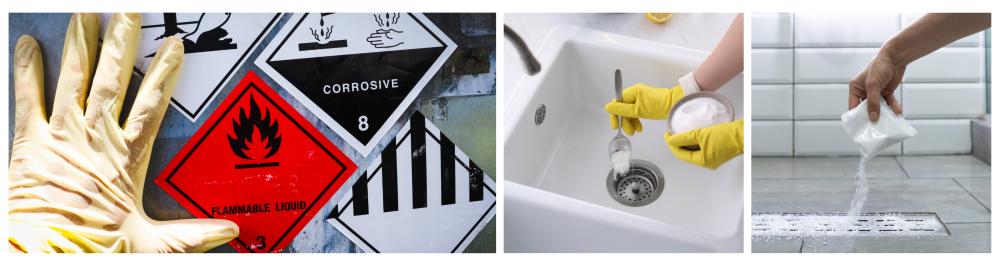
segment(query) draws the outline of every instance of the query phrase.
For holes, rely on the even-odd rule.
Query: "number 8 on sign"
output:
[[[365,115],[361,116],[358,118],[359,124],[358,126],[360,131],[367,131],[369,127],[368,122],[367,124],[368,120],[367,116],[363,116]]]

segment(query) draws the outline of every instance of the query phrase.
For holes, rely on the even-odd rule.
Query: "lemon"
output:
[[[651,21],[658,23],[662,23],[668,20],[673,14],[674,13],[645,13],[646,17]]]

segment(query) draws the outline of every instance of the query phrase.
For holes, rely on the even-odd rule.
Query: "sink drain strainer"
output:
[[[868,213],[857,216],[848,216],[843,213],[772,213],[752,213],[752,237],[800,237],[804,236],[823,237],[854,236],[926,236],[949,235],[951,233],[935,213],[919,212],[921,213]]]
[[[656,200],[662,192],[662,185],[664,181],[663,175],[656,166],[647,161],[635,159],[631,160],[632,166],[627,173],[621,176],[615,176],[613,169],[608,173],[607,184],[607,188],[609,193],[614,200],[626,206],[635,207],[647,205]]]

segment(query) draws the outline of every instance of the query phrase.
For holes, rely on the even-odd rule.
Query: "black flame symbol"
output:
[[[262,158],[267,158],[272,156],[278,151],[281,141],[281,136],[276,136],[278,132],[278,123],[276,119],[272,124],[267,124],[271,122],[269,110],[266,110],[266,115],[261,119],[261,112],[252,95],[250,101],[250,111],[249,116],[246,115],[244,109],[240,107],[239,123],[233,118],[233,130],[236,138],[229,137],[229,143],[233,152],[238,156],[245,159],[252,159],[245,154],[243,150],[249,150],[247,142],[253,142],[253,133],[255,125],[260,133],[260,141],[267,140],[267,145],[264,147],[270,149],[269,153]]]

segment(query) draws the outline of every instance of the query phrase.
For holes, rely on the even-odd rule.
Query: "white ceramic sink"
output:
[[[707,57],[708,53],[661,44],[573,26],[559,26],[552,30],[536,54],[542,65],[542,71],[536,75],[524,77],[505,106],[504,252],[743,252],[743,156],[738,156],[716,170],[708,170],[679,160],[669,150],[663,139],[667,126],[665,121],[643,120],[644,132],[628,137],[633,146],[633,159],[641,159],[654,163],[664,174],[663,193],[655,202],[641,207],[628,207],[615,202],[606,191],[606,179],[612,166],[608,153],[608,143],[618,132],[611,130],[604,106],[614,98],[614,69],[622,70],[624,88],[639,83],[665,88],[676,87],[678,78],[692,71]],[[736,110],[736,119],[743,118],[743,76],[739,75],[718,91],[729,99]],[[540,103],[546,106],[546,116],[541,126],[534,123],[535,110]]]

